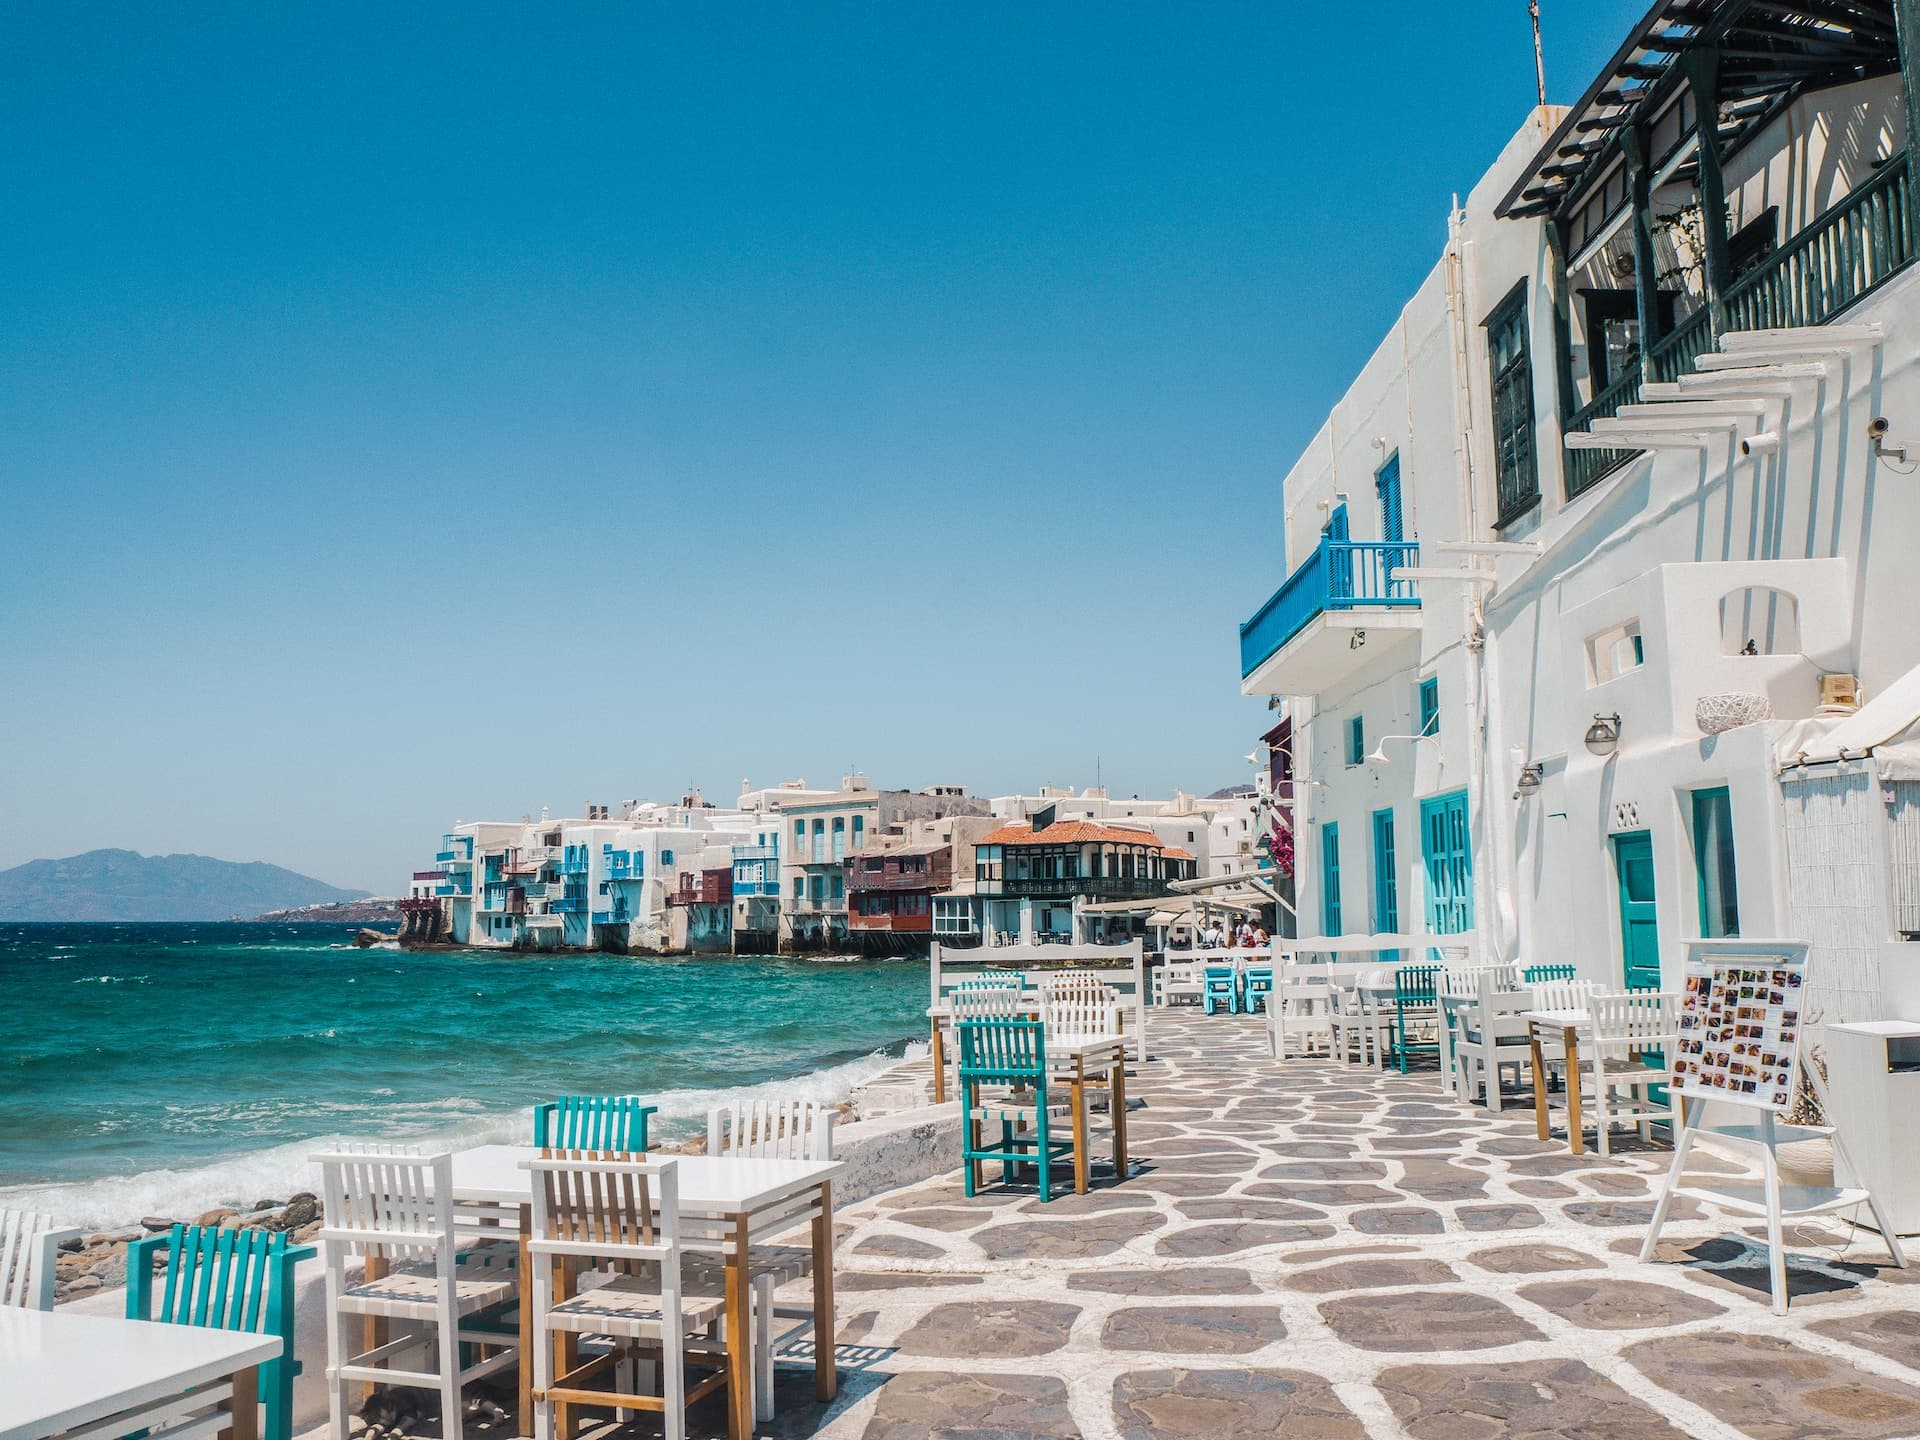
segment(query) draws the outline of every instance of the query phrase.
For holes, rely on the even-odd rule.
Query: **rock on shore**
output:
[[[125,1285],[128,1248],[136,1240],[169,1230],[175,1222],[235,1230],[285,1231],[291,1243],[302,1243],[312,1238],[322,1226],[318,1198],[310,1192],[301,1192],[284,1201],[263,1200],[244,1212],[231,1207],[221,1207],[178,1220],[156,1216],[144,1217],[138,1227],[95,1233],[64,1243],[56,1263],[55,1303]]]

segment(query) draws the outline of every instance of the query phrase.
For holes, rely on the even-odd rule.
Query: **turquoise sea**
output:
[[[924,1032],[925,962],[735,958],[660,959],[591,954],[533,955],[352,949],[352,927],[309,925],[94,925],[0,925],[0,1205],[28,1204],[68,1223],[101,1226],[271,1198],[310,1186],[305,1155],[336,1138],[401,1139],[454,1146],[530,1136],[530,1106],[559,1093],[638,1092],[657,1099],[666,1135],[701,1133],[706,1109],[724,1095],[758,1087],[837,1098],[902,1055]]]

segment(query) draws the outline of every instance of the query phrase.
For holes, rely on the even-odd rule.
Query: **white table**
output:
[[[201,1437],[229,1431],[234,1440],[256,1440],[257,1367],[281,1355],[278,1336],[0,1306],[0,1440],[37,1440],[115,1417],[110,1434],[117,1436],[204,1411],[191,1433]]]
[[[648,1161],[676,1161],[683,1240],[711,1243],[724,1251],[727,1271],[725,1294],[729,1367],[738,1382],[729,1386],[731,1440],[747,1440],[754,1426],[750,1379],[753,1373],[746,1264],[751,1245],[804,1222],[811,1224],[814,1354],[817,1399],[828,1403],[837,1395],[833,1309],[833,1235],[830,1185],[846,1168],[843,1162],[648,1153]],[[532,1415],[530,1359],[534,1346],[532,1268],[525,1246],[531,1235],[532,1176],[521,1164],[542,1154],[535,1146],[490,1145],[454,1153],[452,1163],[454,1198],[459,1203],[520,1207],[522,1247],[520,1320],[522,1417]]]
[[[1584,1153],[1582,1106],[1578,1048],[1580,1031],[1591,1027],[1589,1013],[1585,1009],[1526,1010],[1519,1017],[1527,1023],[1533,1079],[1536,1124],[1538,1137],[1544,1141],[1551,1137],[1545,1066],[1541,1041],[1543,1030],[1563,1043],[1567,1073],[1567,1101],[1570,1150],[1576,1156]]]

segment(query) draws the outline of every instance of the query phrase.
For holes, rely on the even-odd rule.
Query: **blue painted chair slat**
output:
[[[1241,1009],[1238,974],[1235,966],[1207,964],[1203,968],[1202,1001],[1205,1014],[1212,1015],[1223,1004],[1230,1014],[1238,1014]]]
[[[1542,964],[1526,967],[1523,971],[1523,982],[1530,985],[1559,980],[1572,980],[1576,978],[1575,966],[1568,964]]]
[[[1444,966],[1402,966],[1393,973],[1395,982],[1393,1042],[1399,1070],[1407,1073],[1410,1053],[1415,1050],[1428,1051],[1438,1055],[1442,1049],[1438,1038],[1438,987]],[[1412,1023],[1428,1017],[1430,1011],[1435,1023],[1435,1039],[1430,1042],[1415,1042],[1412,1037]]]
[[[128,1246],[126,1316],[131,1319],[279,1336],[283,1346],[281,1356],[260,1366],[260,1398],[265,1410],[264,1440],[291,1440],[293,1380],[303,1369],[294,1356],[294,1278],[296,1265],[317,1253],[312,1245],[289,1245],[286,1233],[254,1229],[232,1230],[175,1224],[166,1232],[141,1239]],[[155,1260],[164,1256],[164,1279],[159,1300],[155,1305]]]
[[[605,1152],[644,1152],[649,1146],[649,1119],[658,1108],[642,1102],[639,1096],[566,1096],[534,1107],[534,1144],[542,1148],[582,1150]]]
[[[1043,1021],[1023,1018],[991,1017],[959,1022],[955,1027],[961,1051],[957,1068],[962,1116],[963,1186],[968,1197],[977,1193],[979,1162],[999,1160],[1005,1178],[1011,1181],[1020,1165],[1035,1165],[1042,1204],[1051,1200],[1051,1166],[1060,1159],[1072,1159],[1074,1141],[1052,1139]],[[997,1148],[980,1141],[976,1111],[999,1108],[980,1101],[981,1085],[1011,1087],[1025,1096],[1015,1107],[1023,1123],[1030,1116],[1034,1129],[1017,1134],[1012,1118],[1002,1114],[1000,1142]]]

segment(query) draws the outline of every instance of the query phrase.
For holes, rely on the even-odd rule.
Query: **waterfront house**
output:
[[[980,923],[987,942],[1069,940],[1074,936],[1076,903],[1147,898],[1169,894],[1169,881],[1193,878],[1196,863],[1186,850],[1165,845],[1150,829],[1080,820],[1059,820],[1045,807],[1024,822],[1003,826],[981,837],[975,848],[974,889],[981,907]]]
[[[1904,748],[1920,714],[1920,637],[1907,621],[1920,589],[1896,539],[1920,533],[1920,326],[1914,323],[1920,192],[1910,177],[1906,137],[1917,77],[1913,13],[1887,0],[1832,6],[1702,0],[1653,6],[1574,106],[1538,108],[1455,212],[1440,259],[1281,484],[1285,577],[1240,631],[1243,690],[1288,699],[1299,919],[1304,931],[1473,931],[1494,955],[1567,962],[1601,982],[1675,982],[1684,940],[1733,933],[1798,935],[1815,942],[1816,975],[1839,1014],[1881,1014],[1915,973],[1904,932],[1920,932],[1920,812]]]
[[[779,944],[782,951],[845,947],[851,934],[847,901],[846,860],[864,852],[871,838],[904,836],[916,821],[934,821],[953,816],[987,815],[987,801],[967,795],[961,786],[935,786],[922,791],[876,790],[865,775],[846,776],[839,791],[827,796],[789,801],[783,804],[779,863],[783,889]]]

